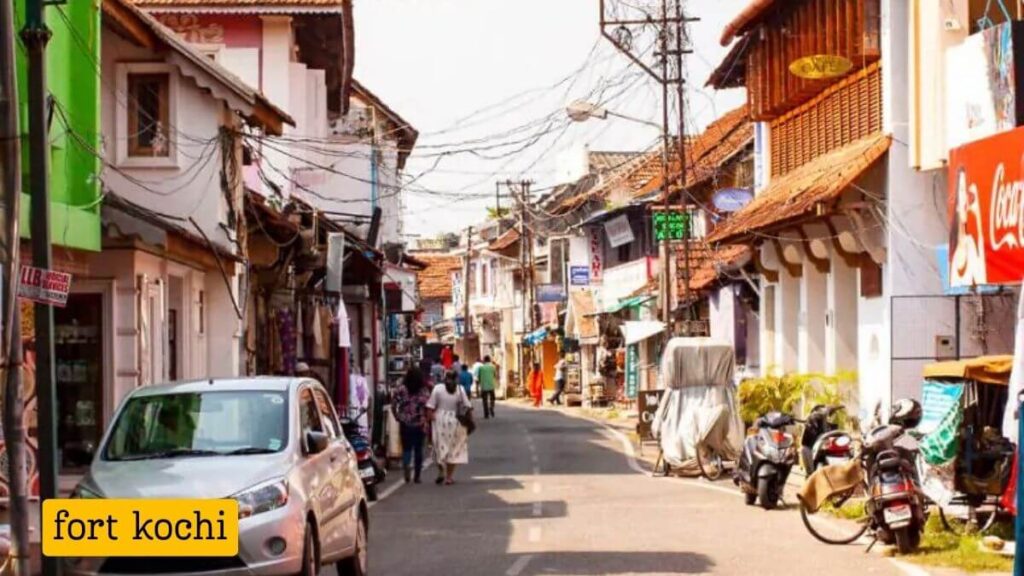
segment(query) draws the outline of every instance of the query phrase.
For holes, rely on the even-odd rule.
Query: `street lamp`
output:
[[[669,159],[668,154],[669,140],[667,114],[662,124],[610,111],[596,104],[577,99],[566,107],[566,112],[569,118],[576,122],[584,122],[592,118],[604,120],[610,116],[645,125],[658,129],[662,133],[663,143],[661,154],[662,158],[662,178],[664,210],[667,218],[670,209],[669,174]],[[673,287],[671,259],[672,253],[670,244],[667,239],[661,246],[661,256],[663,267],[662,312],[664,322],[671,327],[673,323],[671,309]],[[690,275],[689,256],[689,241],[687,238],[685,246],[686,254],[685,262],[686,292],[688,297],[689,288],[688,284]],[[673,333],[670,327],[668,334]]]
[[[573,102],[566,107],[566,112],[569,118],[576,122],[584,122],[590,119],[596,119],[605,120],[610,116],[653,127],[662,130],[662,125],[646,120],[610,111],[596,104],[580,100]]]

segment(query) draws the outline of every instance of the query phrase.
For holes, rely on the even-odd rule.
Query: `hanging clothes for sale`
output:
[[[350,385],[349,389],[350,393],[349,404],[353,413],[357,414],[361,414],[358,419],[358,423],[361,428],[365,430],[369,430],[369,416],[370,392],[368,383],[366,378],[361,374],[354,372],[350,378]]]
[[[296,332],[293,313],[289,310],[286,309],[277,311],[277,321],[278,329],[281,345],[281,372],[286,375],[294,375],[296,370],[297,358]]]
[[[304,313],[305,305],[301,303],[296,306],[297,315],[295,324],[296,330],[296,358],[307,358],[305,343],[305,339],[308,333],[304,320],[306,315]]]
[[[339,302],[337,314],[338,336],[338,348],[351,348],[351,329],[347,307],[344,302]]]

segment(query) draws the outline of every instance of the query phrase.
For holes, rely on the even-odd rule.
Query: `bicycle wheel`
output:
[[[696,458],[702,475],[710,481],[715,481],[721,477],[724,466],[721,457],[703,444],[699,444],[696,449]]]
[[[972,524],[962,519],[948,515],[944,509],[940,506],[936,506],[939,512],[941,522],[946,531],[950,532],[958,536],[962,536],[966,534],[982,534],[991,529],[994,525],[999,515],[999,508],[981,511],[976,508],[974,512],[975,523]]]
[[[813,518],[803,503],[800,504],[800,512],[803,523],[812,536],[821,542],[832,545],[844,545],[852,543],[858,539],[868,530],[869,522],[867,507],[867,493],[861,485],[847,491],[830,496],[818,511],[826,515],[833,515],[835,519]]]

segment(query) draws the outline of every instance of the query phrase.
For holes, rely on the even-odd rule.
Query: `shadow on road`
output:
[[[715,563],[705,554],[686,552],[609,552],[563,552],[539,554],[531,558],[522,571],[520,576],[538,576],[544,574],[555,574],[569,576],[634,574],[697,574],[710,572]],[[516,561],[518,556],[510,556],[510,560]]]

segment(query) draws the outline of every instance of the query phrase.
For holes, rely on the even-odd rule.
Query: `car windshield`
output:
[[[174,393],[133,397],[126,405],[115,423],[104,453],[106,460],[127,460],[273,453],[283,450],[288,442],[287,425],[288,417],[286,393],[280,392],[257,391],[211,391],[191,393]]]

